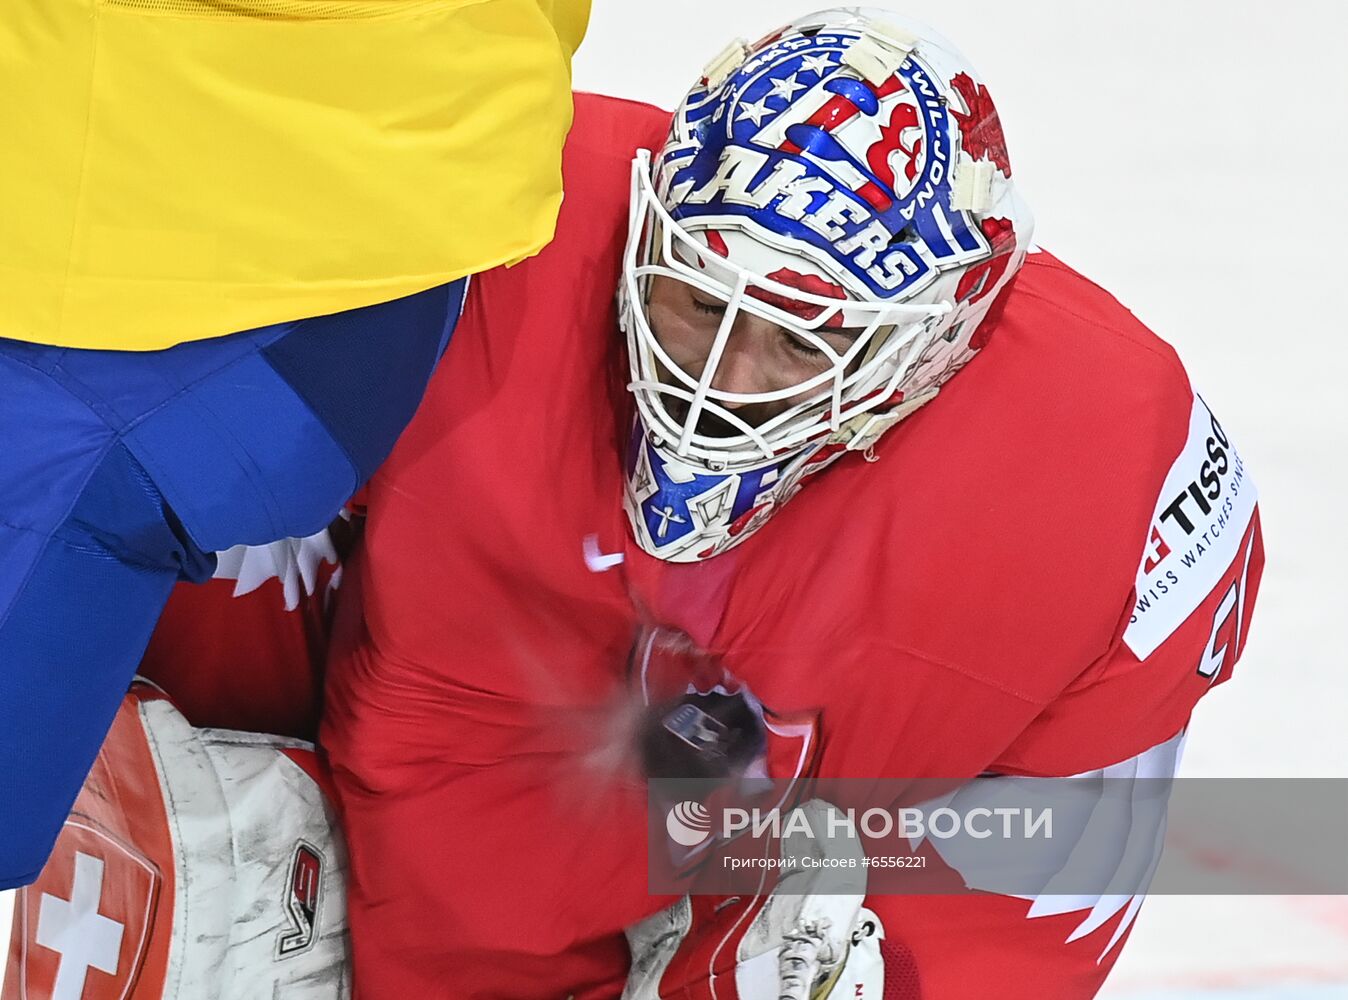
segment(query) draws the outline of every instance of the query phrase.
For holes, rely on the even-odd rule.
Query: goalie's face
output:
[[[765,402],[735,401],[734,397],[774,394],[807,383],[828,370],[834,363],[825,350],[785,327],[743,310],[736,315],[720,356],[710,385],[715,392],[728,394],[723,406],[755,427],[812,396],[810,390]],[[695,379],[701,380],[726,314],[727,304],[707,292],[671,277],[657,276],[652,279],[646,308],[651,330],[672,362]],[[845,355],[863,331],[855,329],[820,330],[816,336],[839,355]],[[714,425],[702,431],[714,435]],[[711,413],[704,422],[716,423]]]

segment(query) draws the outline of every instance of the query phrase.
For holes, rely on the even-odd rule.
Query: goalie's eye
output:
[[[726,304],[717,300],[705,301],[693,295],[691,301],[695,311],[709,315],[722,316],[726,313]]]
[[[823,355],[824,351],[806,341],[783,330],[781,335],[786,339],[788,347],[797,352],[804,355],[813,357]]]
[[[785,347],[798,354],[813,359],[826,355],[825,351],[810,341],[791,332],[784,328],[779,328],[778,333]],[[700,295],[689,291],[689,301],[695,312],[711,317],[724,317],[727,309],[726,303],[718,299]],[[845,353],[863,330],[848,328],[821,331],[821,335],[838,354]]]

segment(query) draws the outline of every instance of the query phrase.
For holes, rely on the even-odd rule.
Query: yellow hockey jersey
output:
[[[570,58],[586,30],[590,0],[2,0],[0,21],[0,337],[80,348],[146,350],[387,300],[533,254],[550,239],[561,196],[560,152],[571,119]]]

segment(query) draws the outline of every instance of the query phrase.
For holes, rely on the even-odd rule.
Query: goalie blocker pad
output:
[[[351,994],[345,892],[346,856],[323,785],[325,777],[311,744],[280,737],[192,727],[162,692],[139,681],[125,698],[106,741],[38,881],[18,891],[3,1000],[249,1000],[272,997],[300,1000],[347,1000]]]

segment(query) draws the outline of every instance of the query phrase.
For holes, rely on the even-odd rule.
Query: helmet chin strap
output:
[[[930,386],[889,410],[879,413],[862,413],[842,425],[838,433],[829,438],[829,443],[843,443],[848,450],[868,452],[885,432],[935,398],[939,392],[939,386]],[[868,453],[867,460],[875,459]]]

